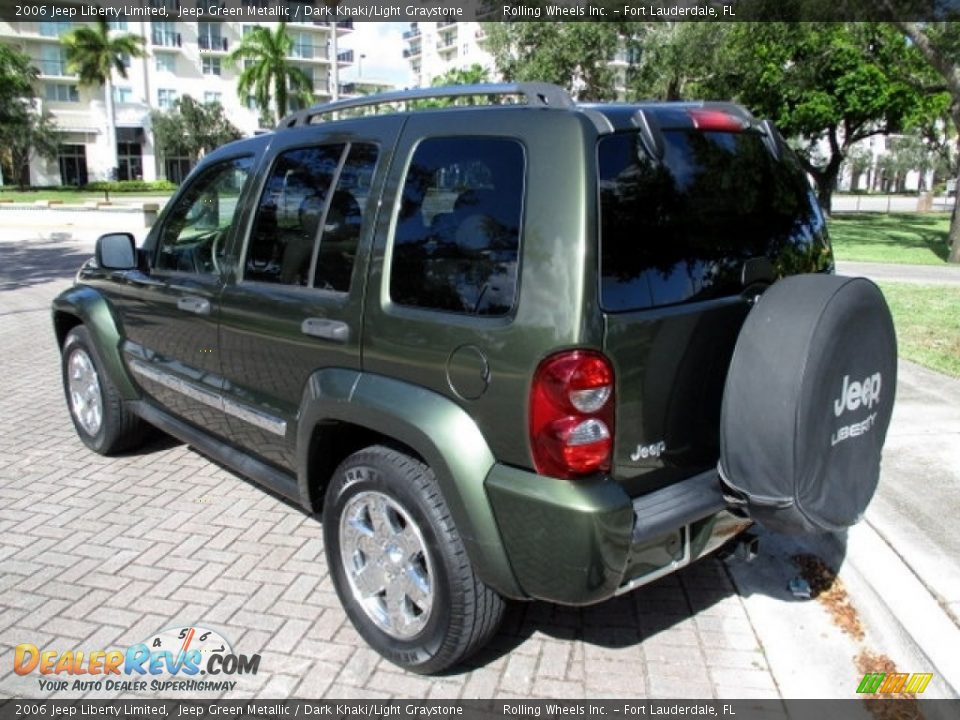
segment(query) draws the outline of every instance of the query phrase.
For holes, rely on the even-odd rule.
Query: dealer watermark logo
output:
[[[880,394],[882,386],[882,374],[878,372],[861,380],[850,382],[850,375],[845,375],[843,379],[839,397],[833,401],[833,407],[834,415],[838,418],[848,411],[855,411],[861,407],[871,410],[875,404],[880,403]],[[866,418],[861,421],[840,427],[831,436],[831,446],[835,446],[848,439],[864,435],[872,429],[876,421],[877,413],[872,411]]]
[[[16,645],[14,656],[14,672],[19,675],[39,674],[38,682],[40,691],[115,691],[120,692],[155,691],[232,691],[238,682],[227,677],[257,674],[261,658],[259,654],[247,655],[235,653],[227,640],[215,630],[193,626],[166,629],[142,642],[122,650],[64,651],[42,649],[31,643]],[[62,678],[74,675],[72,680]]]
[[[856,691],[862,694],[898,694],[902,693],[915,694],[923,693],[933,677],[933,673],[866,673]]]

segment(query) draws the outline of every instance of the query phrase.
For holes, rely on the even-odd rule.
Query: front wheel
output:
[[[338,467],[327,490],[323,514],[323,528],[327,560],[338,595],[352,623],[371,646],[391,662],[417,673],[434,673],[453,666],[483,646],[497,630],[504,611],[504,600],[476,577],[431,469],[413,458],[386,447],[375,446],[351,455]]]
[[[143,441],[145,428],[144,423],[124,406],[123,401],[108,375],[103,372],[88,331],[82,324],[68,332],[62,351],[62,377],[67,403],[77,434],[87,447],[101,455],[109,455],[134,447]]]

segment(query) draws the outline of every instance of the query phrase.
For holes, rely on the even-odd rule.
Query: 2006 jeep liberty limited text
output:
[[[231,143],[206,156],[167,205],[140,249],[126,232],[102,236],[74,285],[52,303],[67,402],[80,439],[92,450],[106,455],[136,446],[150,424],[314,512],[320,511],[331,578],[352,622],[370,645],[396,664],[423,673],[443,671],[483,645],[497,629],[507,598],[589,605],[628,591],[711,552],[755,520],[784,532],[838,531],[857,521],[875,490],[896,384],[895,332],[883,297],[869,280],[835,277],[824,219],[799,164],[775,129],[732,103],[577,104],[554,85],[521,84],[432,88],[349,100],[296,112],[272,133]],[[404,110],[404,106],[434,96],[449,107]]]

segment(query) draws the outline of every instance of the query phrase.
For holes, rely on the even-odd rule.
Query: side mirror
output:
[[[95,253],[96,261],[101,268],[109,270],[129,270],[137,267],[135,240],[131,233],[111,233],[100,236],[96,242]]]

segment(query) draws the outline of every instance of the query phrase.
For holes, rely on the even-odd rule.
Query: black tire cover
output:
[[[879,476],[881,453],[893,409],[897,367],[896,340],[892,318],[880,289],[867,279],[814,274],[788,277],[775,283],[759,299],[741,328],[726,381],[721,414],[721,477],[746,502],[749,515],[771,529],[791,533],[841,530],[859,521],[875,491]]]

